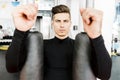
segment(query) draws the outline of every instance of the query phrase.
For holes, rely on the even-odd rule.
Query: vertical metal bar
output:
[[[94,8],[94,0],[86,0],[86,8]]]

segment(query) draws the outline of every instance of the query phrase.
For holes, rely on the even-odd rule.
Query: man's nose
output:
[[[64,26],[64,22],[61,22],[60,25],[61,28],[65,27]]]

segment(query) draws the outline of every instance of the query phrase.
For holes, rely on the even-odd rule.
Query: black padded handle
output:
[[[41,33],[37,32],[30,32],[28,35],[26,42],[26,46],[27,58],[26,62],[21,72],[20,79],[21,80],[42,80],[43,78],[43,37]]]
[[[75,40],[75,45],[73,63],[73,77],[74,79],[72,80],[96,80],[96,79],[91,68],[90,62],[91,50],[91,46],[89,38],[86,33],[82,32],[82,33],[77,34]]]

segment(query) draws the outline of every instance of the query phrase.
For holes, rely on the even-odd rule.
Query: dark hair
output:
[[[67,14],[72,15],[70,13],[70,9],[65,5],[58,5],[52,8],[52,18],[53,20],[53,16],[56,14],[61,13],[69,13]]]

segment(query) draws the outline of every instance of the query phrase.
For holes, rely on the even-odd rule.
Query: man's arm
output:
[[[36,4],[29,4],[25,5],[17,6],[13,12],[13,19],[16,30],[15,31],[12,42],[7,52],[6,57],[6,65],[8,72],[16,72],[20,70],[21,70],[22,67],[25,61],[26,57],[25,48],[24,50],[25,46],[24,44],[27,34],[27,33],[31,28],[34,24],[36,20],[37,14],[37,8],[38,8]]]
[[[13,39],[12,40],[12,44],[11,42],[10,46],[7,51],[6,56],[6,67],[8,72],[12,72],[11,73],[20,71],[23,66],[25,62],[26,57],[27,53],[26,55],[25,51],[24,47],[25,49],[25,43],[24,45],[26,37],[28,33],[29,32],[23,32],[19,31],[16,29],[14,33]]]
[[[107,50],[106,49],[104,43],[103,37],[100,35],[100,36],[94,39],[91,39],[92,47],[93,48],[92,61],[91,60],[93,70],[96,76],[97,77],[103,80],[109,80],[110,76],[111,76],[111,72],[112,62]]]
[[[91,60],[93,71],[94,71],[96,76],[103,80],[108,80],[110,76],[111,72],[111,65],[112,67],[111,63],[112,65],[111,59],[105,47],[103,37],[102,39],[101,33],[102,23],[103,13],[102,11],[91,8],[87,8],[85,9],[81,9],[81,14],[83,21],[84,29],[87,34],[90,38],[92,43],[93,52],[92,53],[92,62]]]

